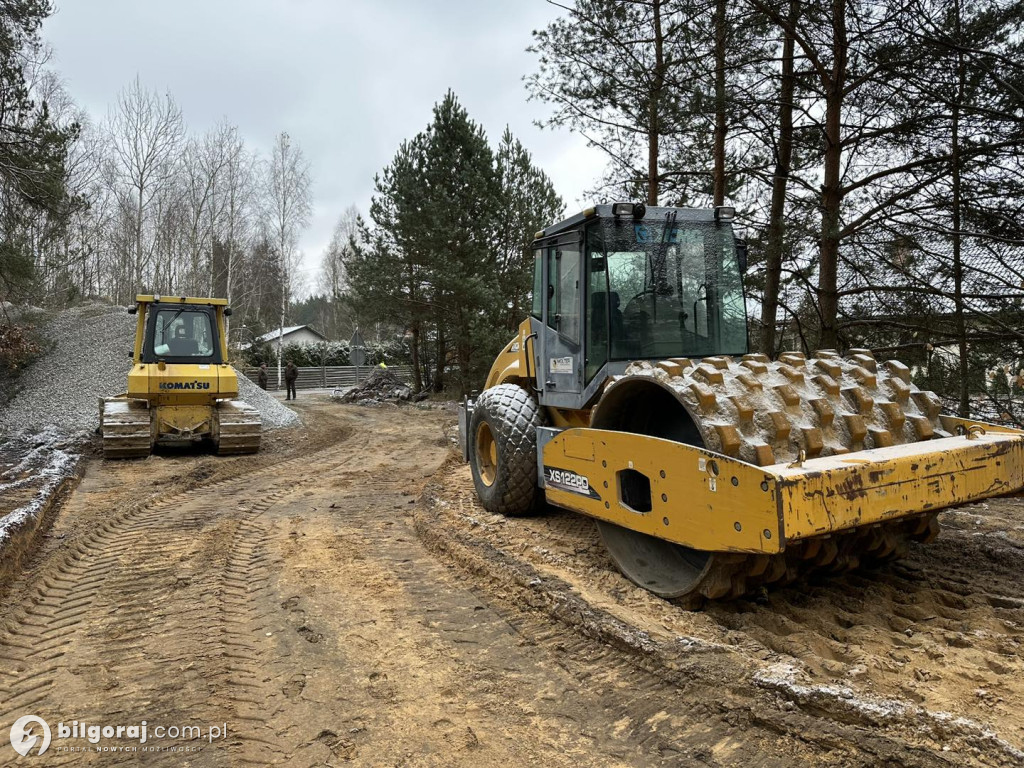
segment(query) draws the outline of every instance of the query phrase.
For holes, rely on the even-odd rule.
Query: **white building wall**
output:
[[[312,332],[307,328],[302,328],[290,333],[286,333],[283,338],[284,345],[293,344],[311,344],[324,340],[319,336]],[[275,337],[271,342],[273,345],[277,345],[277,340]]]

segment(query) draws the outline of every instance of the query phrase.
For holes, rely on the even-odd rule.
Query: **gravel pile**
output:
[[[98,420],[97,403],[99,397],[115,395],[125,390],[127,373],[131,365],[129,357],[133,345],[135,317],[128,315],[124,308],[92,303],[65,311],[44,326],[41,336],[54,346],[18,379],[18,395],[0,414],[0,427],[13,431],[41,429],[51,425],[67,435],[94,430]]]
[[[239,398],[259,410],[261,414],[263,429],[269,429],[296,426],[301,422],[296,413],[256,385],[241,372],[236,369],[238,381]]]
[[[373,370],[361,384],[348,390],[337,399],[345,403],[355,403],[363,405],[377,405],[382,403],[417,402],[427,399],[427,393],[421,393],[413,395],[411,388],[390,370],[378,367]]]
[[[92,432],[98,424],[98,401],[100,397],[117,395],[125,390],[131,362],[129,355],[133,347],[136,317],[128,314],[124,307],[113,307],[97,302],[65,310],[44,327],[42,336],[54,346],[17,380],[19,391],[9,406],[0,411],[0,433],[37,430],[51,425],[68,436]],[[240,398],[260,410],[265,428],[290,426],[299,423],[296,414],[255,386],[239,373]]]

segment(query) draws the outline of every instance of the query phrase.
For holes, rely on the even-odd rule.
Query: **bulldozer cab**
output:
[[[732,231],[732,208],[702,210],[621,204],[597,206],[540,232],[535,241],[534,293],[531,325],[536,337],[534,359],[540,403],[548,407],[583,408],[596,396],[607,377],[622,373],[631,361],[714,355],[743,355],[748,347],[742,276],[746,258]]]

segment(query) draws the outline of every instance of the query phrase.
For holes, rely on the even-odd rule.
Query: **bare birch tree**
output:
[[[109,116],[109,130],[115,165],[124,184],[122,207],[133,212],[134,224],[130,258],[131,292],[142,288],[151,258],[153,237],[147,234],[147,224],[150,220],[154,202],[170,181],[174,173],[177,156],[185,133],[180,109],[170,94],[160,95],[145,88],[138,78],[121,92]]]
[[[296,270],[300,257],[297,246],[300,233],[308,225],[311,214],[311,181],[308,162],[299,147],[293,145],[287,132],[282,132],[276,137],[267,173],[267,209],[266,216],[280,262],[281,284],[281,301],[278,346],[278,370],[280,380],[283,329],[289,301],[294,284]]]
[[[216,130],[224,162],[221,185],[222,213],[219,235],[222,239],[224,262],[222,266],[224,279],[224,295],[230,304],[233,296],[236,260],[241,250],[240,246],[246,239],[251,229],[254,175],[253,158],[246,148],[236,126],[223,123]],[[227,332],[230,333],[230,318],[227,318]]]

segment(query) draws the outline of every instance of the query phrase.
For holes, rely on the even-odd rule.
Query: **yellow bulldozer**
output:
[[[184,446],[200,442],[211,442],[219,454],[257,453],[260,444],[261,422],[259,411],[238,399],[238,381],[233,368],[229,365],[224,320],[231,313],[225,299],[139,295],[129,312],[137,316],[132,368],[128,374],[127,392],[99,400],[99,426],[105,458],[147,457],[156,445]]]
[[[773,361],[763,354],[749,354],[743,287],[747,248],[733,233],[734,208],[666,208],[621,203],[592,207],[536,234],[532,313],[496,359],[480,396],[465,399],[459,414],[460,439],[480,501],[490,512],[524,516],[545,502],[595,518],[603,542],[620,571],[638,585],[691,609],[710,599],[730,599],[819,570],[834,572],[901,556],[909,541],[928,542],[937,535],[939,510],[1024,489],[1024,432],[942,414],[938,397],[913,385],[909,368],[897,361],[877,361],[869,350],[788,352]]]

